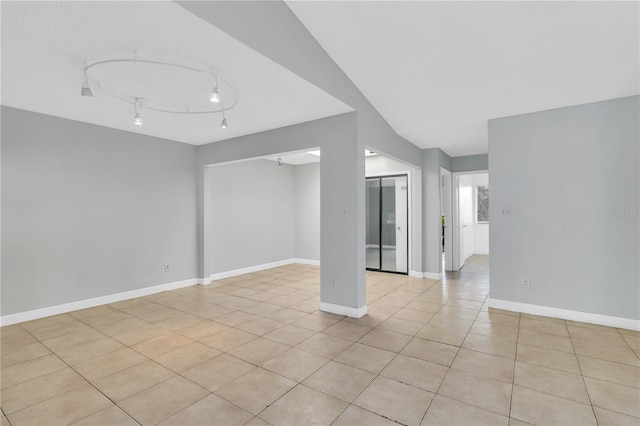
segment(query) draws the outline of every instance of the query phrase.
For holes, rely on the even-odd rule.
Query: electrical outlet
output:
[[[505,207],[501,208],[501,215],[504,216],[511,216],[511,207]]]
[[[336,287],[336,283],[335,279],[332,279],[331,282],[331,287]]]
[[[524,278],[521,283],[523,288],[530,288],[530,279],[528,278]]]
[[[169,264],[165,264],[164,266],[164,270],[165,272],[169,272],[170,270],[170,266]]]

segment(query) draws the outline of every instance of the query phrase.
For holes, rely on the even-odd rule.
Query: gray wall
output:
[[[320,255],[320,163],[295,166],[293,168],[295,195],[295,257],[301,259],[320,261]]]
[[[295,258],[295,240],[294,167],[289,165],[279,166],[277,162],[266,160],[254,160],[207,167],[205,171],[205,178],[208,182],[210,207],[206,220],[211,227],[210,242],[211,249],[207,256],[211,272],[217,273]]]
[[[491,219],[491,298],[633,319],[640,319],[639,185],[640,181],[639,146],[639,96],[625,98],[493,120],[489,121],[489,173],[491,185],[490,215]],[[522,278],[531,278],[531,287],[527,289],[521,286]],[[501,215],[501,208],[511,207],[511,216]]]
[[[488,170],[488,162],[489,162],[487,153],[486,154],[478,155],[458,157],[452,157],[450,160],[450,168],[446,167],[445,168],[453,172],[477,171],[482,170]]]
[[[189,145],[6,107],[1,108],[2,189],[2,311],[5,315],[197,277],[196,147]],[[164,272],[164,264],[170,264],[170,272]]]

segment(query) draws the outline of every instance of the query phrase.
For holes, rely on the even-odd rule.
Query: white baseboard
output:
[[[293,258],[294,262],[293,263],[299,264],[316,266],[320,266],[320,261],[318,260],[307,259],[297,258]]]
[[[424,274],[421,272],[414,271],[410,271],[409,276],[416,278],[424,278]]]
[[[476,250],[475,249],[474,254],[481,255],[489,255],[489,251],[487,250]]]
[[[190,279],[186,280],[169,283],[103,296],[58,305],[12,314],[4,315],[0,317],[0,325],[4,326],[70,312],[102,305],[145,296],[169,290],[173,290],[198,284],[199,279]]]
[[[440,273],[424,272],[423,274],[423,278],[438,280],[441,280],[442,278],[442,274]]]
[[[273,262],[265,264],[251,266],[249,267],[212,274],[208,277],[198,279],[198,284],[205,285],[209,284],[213,281],[259,271],[292,264],[300,264],[320,266],[320,261],[308,259],[296,258],[291,258],[280,261]]]
[[[618,328],[640,331],[640,320],[631,319],[604,315],[563,309],[545,306],[529,304],[498,299],[488,298],[488,307],[493,308],[535,315],[557,318]]]
[[[367,314],[367,305],[356,308],[340,305],[333,304],[324,302],[320,302],[319,310],[339,315],[343,315],[355,318],[360,318]]]

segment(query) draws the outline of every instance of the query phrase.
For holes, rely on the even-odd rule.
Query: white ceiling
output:
[[[639,94],[639,2],[527,2],[329,1],[287,1],[288,5],[316,39],[399,135],[422,148],[440,147],[452,156],[487,153],[487,119]]]
[[[350,107],[241,43],[172,2],[113,2],[107,1],[85,2],[58,1],[54,2],[16,2],[2,1],[2,104],[9,106],[110,127],[179,141],[197,145],[316,119],[349,111]],[[221,76],[237,90],[239,104],[227,113],[228,129],[220,129],[220,115],[189,116],[160,113],[143,109],[144,126],[133,126],[133,107],[94,90],[94,98],[80,97],[84,63],[116,57],[131,57],[136,50],[141,58],[163,59],[188,64],[195,63],[216,67]],[[100,70],[124,88],[139,87],[145,96],[171,103],[172,95],[202,92],[203,101],[207,106],[211,83],[187,73],[150,69],[148,75],[139,76],[126,67]],[[178,104],[189,100],[177,99]]]
[[[295,152],[291,153],[286,153],[278,155],[265,157],[265,159],[277,162],[279,158],[281,159],[283,164],[296,165],[300,165],[316,163],[320,163],[320,156],[315,155],[304,152]]]

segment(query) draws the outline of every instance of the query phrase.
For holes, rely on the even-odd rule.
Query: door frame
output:
[[[407,216],[406,220],[407,226],[407,242],[407,268],[406,272],[382,270],[382,223],[381,216],[379,218],[379,230],[380,242],[379,246],[380,254],[380,269],[368,268],[365,270],[372,271],[390,273],[405,275],[409,275],[411,264],[411,237],[410,226],[412,217],[411,216],[411,201],[410,180],[411,176],[410,171],[403,172],[379,172],[369,176],[365,176],[365,184],[367,179],[378,179],[396,177],[405,177],[407,186],[407,204],[406,209]],[[379,198],[380,202],[379,215],[382,214],[382,185],[380,185],[380,196]],[[366,256],[366,249],[365,251],[365,258]]]

